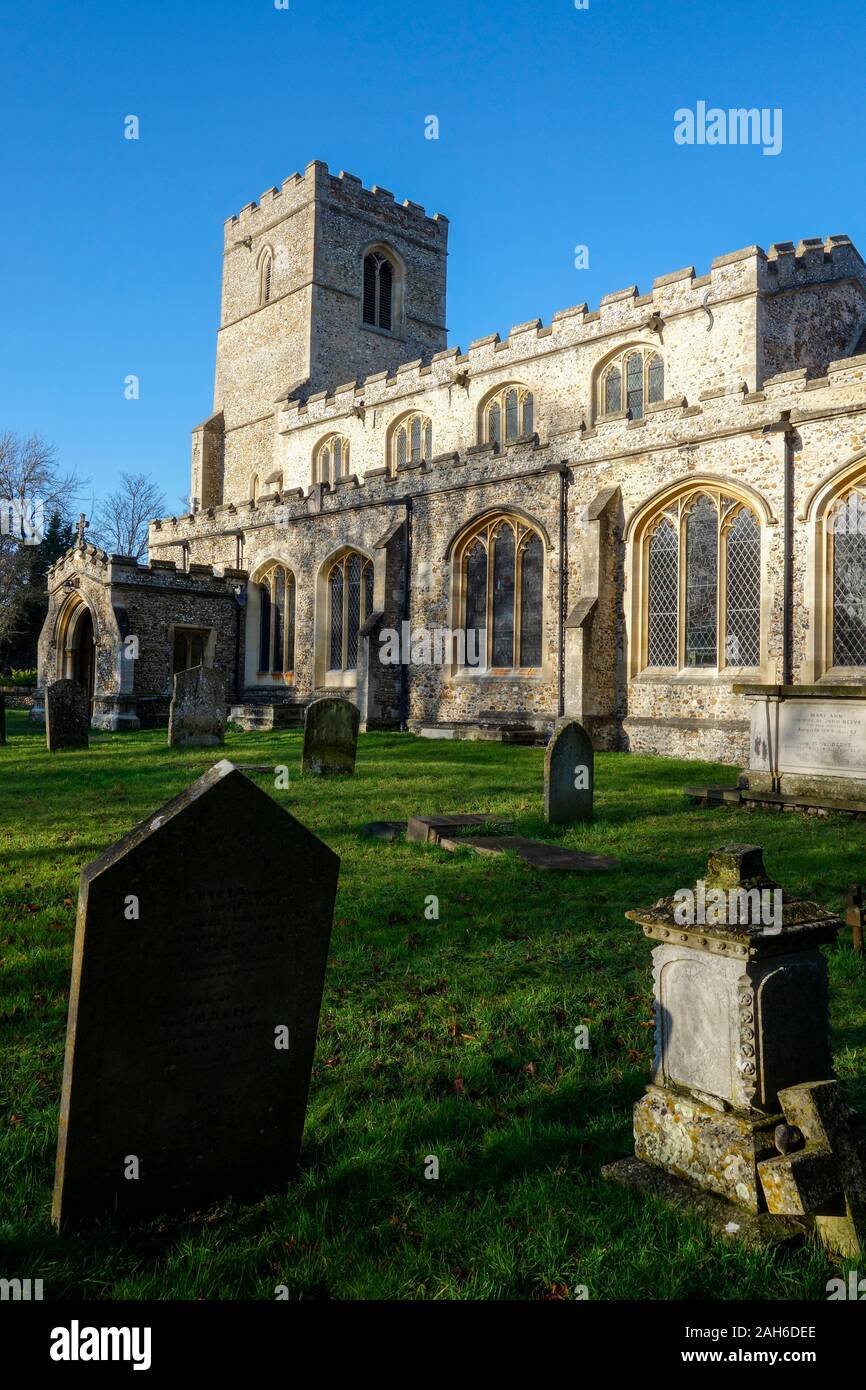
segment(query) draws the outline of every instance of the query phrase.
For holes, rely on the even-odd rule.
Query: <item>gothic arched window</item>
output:
[[[527,522],[506,514],[497,514],[472,527],[459,543],[455,555],[460,596],[460,627],[465,635],[465,666],[497,671],[534,670],[542,666],[543,578],[544,548],[540,534]]]
[[[358,553],[351,551],[344,554],[333,563],[328,574],[327,586],[328,596],[328,669],[335,671],[349,671],[357,669],[359,629],[373,612],[373,563]]]
[[[833,619],[832,637],[832,662],[837,667],[866,667],[866,491],[854,490],[837,502],[829,516],[828,527],[832,542]]]
[[[534,401],[532,393],[528,388],[518,385],[512,385],[501,389],[485,403],[483,412],[482,443],[494,443],[498,447],[516,442],[521,439],[531,437],[534,431]]]
[[[394,264],[383,251],[373,250],[364,255],[363,267],[362,311],[364,324],[389,331],[393,329],[394,311],[394,293],[395,271]]]
[[[416,412],[398,422],[391,439],[391,471],[395,472],[398,467],[407,463],[415,463],[428,459],[432,456],[432,422],[428,417]]]
[[[314,458],[313,483],[326,483],[333,487],[339,479],[347,477],[349,473],[349,440],[340,435],[332,434],[318,445]]]
[[[259,595],[259,675],[291,676],[294,670],[295,642],[295,612],[296,584],[292,571],[282,564],[275,562],[265,569],[257,579]]]
[[[657,668],[752,668],[760,666],[761,544],[760,523],[751,508],[716,489],[704,488],[673,501],[645,530],[647,593],[645,620],[647,666]]]
[[[605,367],[599,378],[596,409],[600,418],[628,410],[631,419],[642,419],[647,405],[664,401],[664,365],[661,356],[653,350],[632,348],[617,357]],[[623,399],[623,381],[625,385],[625,399]]]

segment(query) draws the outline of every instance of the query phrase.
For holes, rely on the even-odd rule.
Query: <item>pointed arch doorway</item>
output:
[[[96,635],[91,611],[82,599],[67,610],[62,631],[62,642],[59,649],[59,676],[75,680],[87,691],[91,720],[93,715],[96,665]]]

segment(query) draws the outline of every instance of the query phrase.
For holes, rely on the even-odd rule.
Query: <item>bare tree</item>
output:
[[[39,515],[46,524],[53,515],[66,522],[71,518],[76,493],[82,485],[72,472],[62,473],[57,469],[55,449],[36,434],[23,438],[8,431],[0,434],[0,505],[4,505],[7,525],[0,529],[0,645],[16,635],[19,629],[23,610],[33,596],[36,572],[41,558],[38,542],[42,540],[41,529],[30,530],[26,539],[7,524],[10,517]]]
[[[94,519],[92,533],[94,541],[108,552],[130,556],[139,561],[147,552],[148,524],[151,519],[163,515],[166,510],[165,497],[155,482],[144,473],[121,473],[121,486],[99,502]]]

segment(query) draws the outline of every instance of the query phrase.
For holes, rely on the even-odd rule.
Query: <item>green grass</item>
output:
[[[253,1206],[232,1204],[124,1231],[107,1224],[85,1234],[54,1235],[49,1214],[78,875],[84,863],[179,791],[215,760],[211,750],[169,751],[164,732],[92,736],[90,750],[48,756],[43,737],[13,711],[8,745],[0,751],[0,917],[3,1065],[0,1087],[0,1276],[42,1278],[50,1298],[272,1298],[279,1283],[295,1298],[565,1298],[580,1283],[593,1299],[823,1298],[831,1267],[816,1246],[758,1254],[710,1237],[695,1220],[603,1182],[600,1166],[631,1151],[630,1108],[647,1081],[652,1039],[650,946],[623,914],[699,877],[710,848],[734,839],[761,843],[771,875],[838,911],[847,884],[865,877],[866,824],[849,819],[692,809],[680,790],[686,782],[729,778],[718,766],[610,754],[597,757],[595,823],[560,834],[561,843],[622,857],[622,871],[588,876],[535,872],[511,857],[496,860],[362,837],[363,822],[437,811],[487,811],[515,816],[520,833],[553,839],[541,816],[543,751],[495,744],[438,742],[385,734],[362,737],[356,775],[350,782],[300,779],[300,735],[228,733],[225,753],[239,762],[288,764],[291,786],[279,793],[267,775],[257,781],[343,857],[340,883],[299,1180]],[[836,1066],[851,1102],[866,1107],[866,1016],[862,971],[846,937],[828,951]],[[581,1022],[590,1025],[590,1050],[576,1053],[573,1032]],[[439,1158],[440,1180],[424,1180],[427,1154]],[[440,920],[426,920],[425,900],[438,896]]]

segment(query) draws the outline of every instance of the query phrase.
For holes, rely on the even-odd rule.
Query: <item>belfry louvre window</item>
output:
[[[394,266],[383,252],[371,251],[364,257],[363,268],[363,320],[365,324],[391,331],[393,324]]]
[[[524,520],[506,515],[497,515],[471,530],[458,548],[457,557],[460,578],[461,610],[460,624],[465,634],[466,666],[496,671],[535,670],[542,665],[543,575],[544,548],[540,535]]]
[[[292,675],[294,668],[295,642],[295,605],[296,587],[293,572],[278,562],[264,571],[258,580],[260,606],[259,615],[259,674],[287,677]]]
[[[753,668],[761,665],[760,622],[761,533],[757,517],[748,506],[717,491],[702,489],[671,504],[652,522],[645,535],[646,594],[646,665],[651,668]]]
[[[333,487],[338,480],[349,476],[349,440],[339,435],[330,435],[318,446],[315,457],[313,475],[313,483],[324,483]]]
[[[271,293],[273,258],[269,249],[262,254],[259,264],[259,293],[258,298],[259,306],[263,306],[270,301]]]
[[[646,405],[660,403],[664,398],[664,366],[661,356],[652,350],[631,349],[609,363],[600,375],[597,408],[598,416],[615,415],[626,409],[633,420],[643,418]],[[623,398],[623,385],[626,393]]]
[[[407,463],[417,463],[432,456],[432,421],[425,416],[416,413],[401,421],[394,432],[392,443],[392,471]]]
[[[328,575],[329,669],[336,671],[357,670],[359,629],[373,611],[373,563],[356,552],[347,552],[334,563]]]
[[[523,386],[513,385],[502,389],[486,403],[484,411],[483,443],[492,443],[498,447],[516,442],[534,434],[534,402],[532,392]]]
[[[828,528],[832,550],[833,598],[833,632],[832,649],[834,667],[866,667],[866,492],[855,490],[837,502],[830,515]]]

